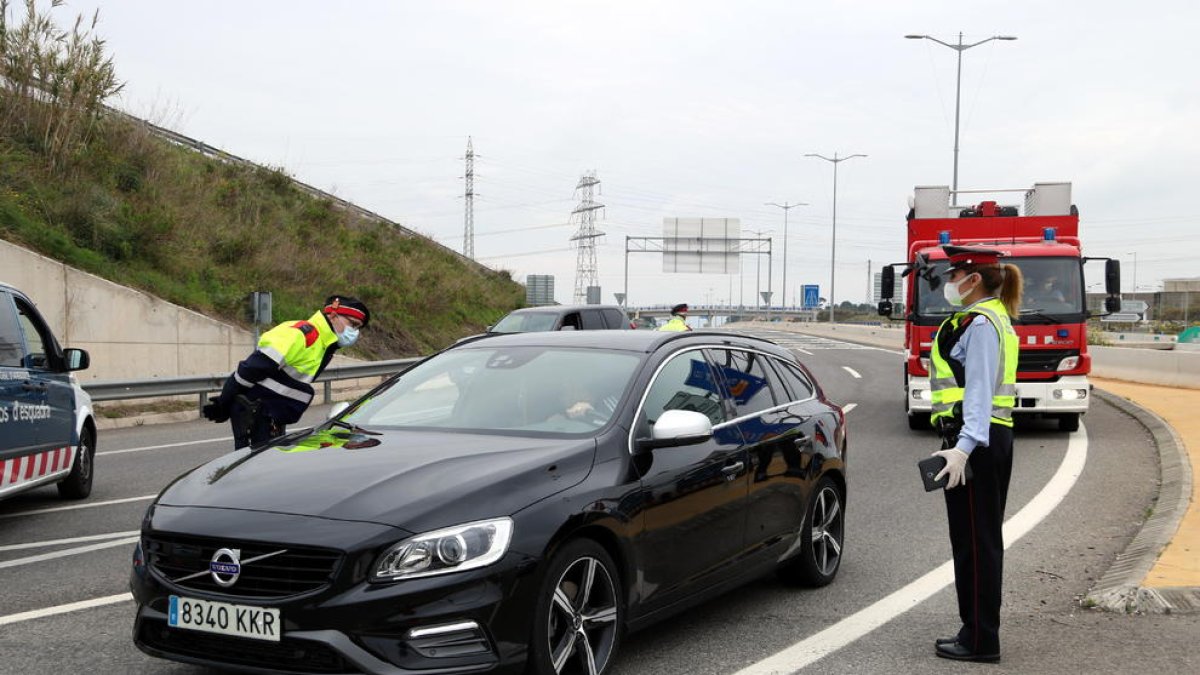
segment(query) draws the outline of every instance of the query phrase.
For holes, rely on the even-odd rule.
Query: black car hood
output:
[[[183,475],[162,492],[157,502],[164,505],[237,509],[379,523],[418,532],[478,519],[508,515],[582,481],[591,470],[596,450],[596,439],[551,439],[427,431],[385,431],[377,435],[355,434],[339,429],[312,432],[282,439],[285,444],[258,450],[235,451]]]

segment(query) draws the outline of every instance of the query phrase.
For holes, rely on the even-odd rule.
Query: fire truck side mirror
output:
[[[889,265],[882,267],[881,274],[881,283],[880,296],[882,300],[890,300],[893,296],[895,277],[894,268]]]
[[[1118,296],[1120,293],[1120,260],[1108,259],[1106,262],[1105,272],[1106,292],[1109,296]],[[1112,311],[1119,311],[1119,301],[1117,310],[1109,310]]]
[[[1122,302],[1120,298],[1114,295],[1111,295],[1104,300],[1105,311],[1110,314],[1120,312],[1122,306]]]
[[[885,317],[890,317],[893,311],[893,303],[887,299],[879,301],[877,310],[879,315]]]

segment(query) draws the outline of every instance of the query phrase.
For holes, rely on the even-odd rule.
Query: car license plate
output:
[[[170,595],[169,601],[168,625],[172,627],[267,641],[280,641],[281,625],[279,609],[239,605]]]

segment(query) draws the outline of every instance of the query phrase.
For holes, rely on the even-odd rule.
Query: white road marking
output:
[[[49,547],[59,545],[79,543],[89,541],[97,541],[122,537],[139,536],[139,531],[134,531],[116,532],[110,533],[55,540],[49,540],[0,546],[0,552],[37,548]]]
[[[863,377],[857,371],[847,366],[841,366],[846,371],[853,377],[856,379],[860,379]]]
[[[0,513],[0,519],[12,518],[26,516],[99,507],[154,499],[158,495],[147,495],[143,496],[87,503],[74,505],[55,507],[11,513]]]
[[[953,582],[953,560],[946,562],[908,585],[817,633],[769,657],[740,670],[735,675],[772,675],[794,673],[868,634],[921,603]],[[1053,511],[1074,486],[1086,463],[1088,442],[1085,426],[1081,423],[1078,431],[1071,433],[1066,454],[1053,477],[1029,503],[1004,524],[1003,537],[1006,550],[1031,530]]]
[[[96,453],[97,456],[115,455],[145,451],[210,443],[221,442],[228,442],[233,440],[232,436],[228,437],[200,440],[157,445],[126,449],[105,451]]]
[[[134,597],[129,593],[120,594],[107,596],[14,614],[0,616],[0,626],[66,613],[117,603],[132,601]]]
[[[112,541],[67,549],[59,551],[0,562],[0,569],[4,569],[56,559],[135,543],[140,537],[134,536]]]
[[[847,414],[856,408],[858,404],[856,403],[849,403],[842,407],[843,414]]]
[[[797,347],[792,347],[791,349],[795,351],[800,352],[806,355],[812,356],[814,354],[813,353],[807,350]]]

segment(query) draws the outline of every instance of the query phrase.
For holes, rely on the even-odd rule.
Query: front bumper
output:
[[[132,636],[139,649],[153,656],[199,665],[233,667],[257,673],[419,673],[432,674],[469,673],[515,669],[524,664],[536,591],[535,560],[513,551],[488,568],[399,582],[373,583],[363,578],[378,545],[346,554],[329,588],[295,596],[266,600],[207,592],[179,586],[166,579],[147,561],[134,565],[130,586],[138,607]],[[166,622],[170,595],[279,609],[282,626],[281,641],[272,642],[169,627]]]
[[[1018,381],[1017,386],[1017,404],[1014,409],[1014,414],[1082,414],[1087,412],[1091,398],[1091,388],[1086,376],[1064,376],[1055,381]],[[909,376],[906,394],[909,414],[927,414],[933,411],[929,378],[925,377]]]

